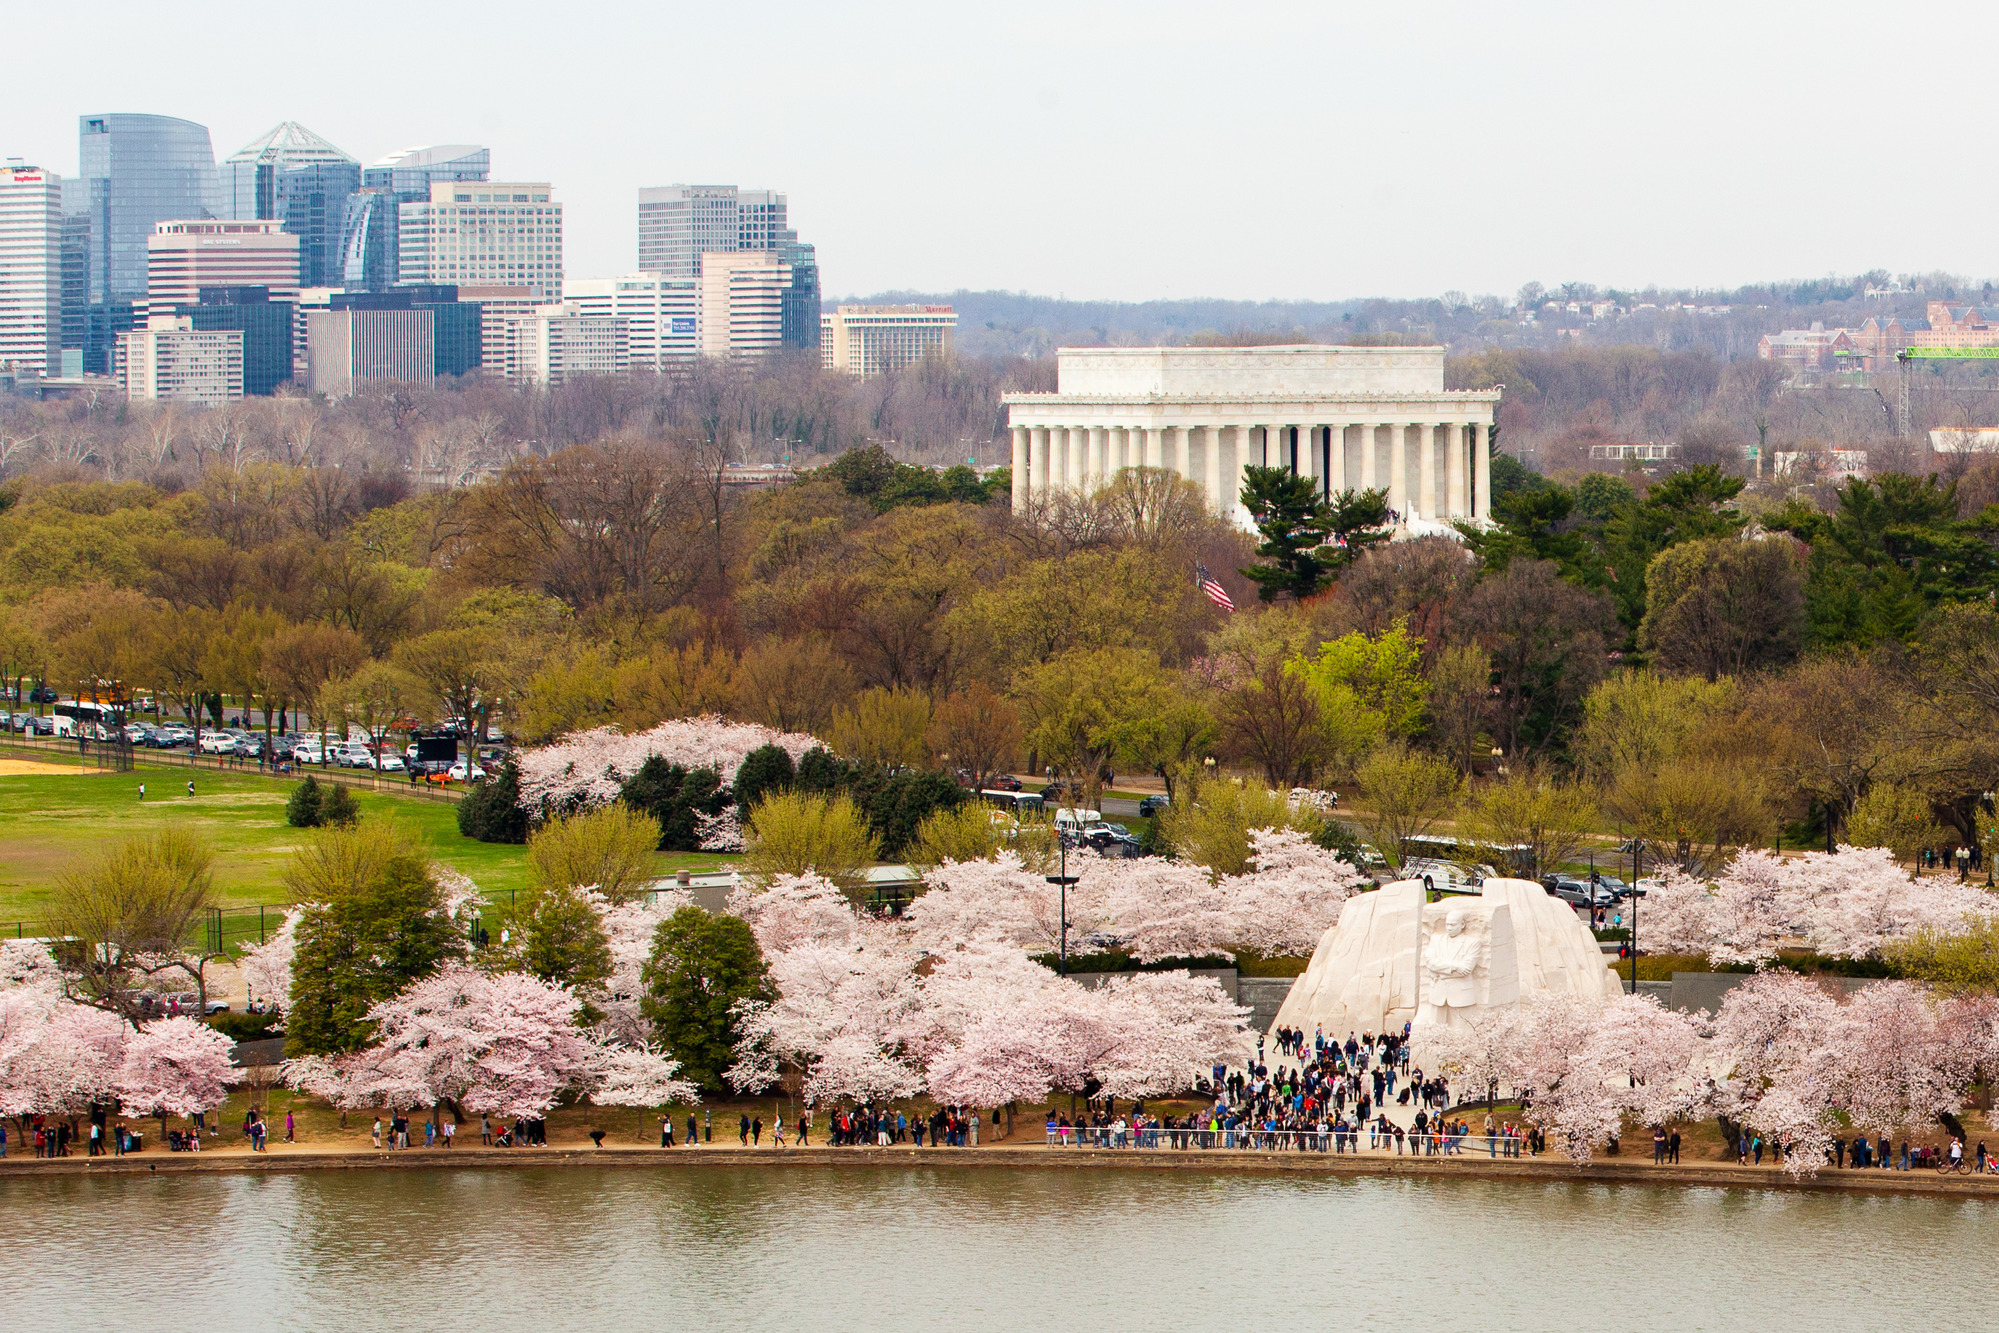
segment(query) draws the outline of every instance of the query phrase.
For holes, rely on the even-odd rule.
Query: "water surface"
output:
[[[1999,1308],[1999,1195],[1993,1201],[1607,1185],[1043,1169],[717,1167],[350,1171],[266,1175],[0,1179],[7,1259],[0,1325],[12,1333],[86,1329],[288,1330],[461,1329],[482,1333],[677,1330],[1193,1329],[1673,1329],[1949,1329],[1988,1325]]]

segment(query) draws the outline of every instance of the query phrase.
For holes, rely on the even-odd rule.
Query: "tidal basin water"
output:
[[[478,1330],[482,1333],[677,1330],[1198,1329],[1726,1329],[1957,1329],[1989,1326],[1999,1311],[1999,1192],[1985,1200],[1458,1180],[1298,1179],[1186,1172],[852,1168],[562,1168],[0,1180],[5,1276],[0,1283],[0,1327],[9,1330]]]

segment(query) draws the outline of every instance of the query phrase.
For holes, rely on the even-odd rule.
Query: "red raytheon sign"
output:
[[[4,175],[13,183],[41,183],[44,179],[41,172],[25,172],[17,170],[7,170]]]

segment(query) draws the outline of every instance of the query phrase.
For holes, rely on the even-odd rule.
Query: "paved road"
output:
[[[1116,816],[1136,818],[1139,813],[1139,801],[1106,796],[1101,800],[1102,812],[1106,817]]]

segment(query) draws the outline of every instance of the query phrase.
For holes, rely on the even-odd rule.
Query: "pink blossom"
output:
[[[221,1033],[191,1017],[179,1016],[156,1021],[126,1038],[123,1059],[112,1085],[126,1113],[188,1116],[215,1108],[227,1097],[229,1086],[241,1076],[229,1061],[233,1043]]]
[[[746,755],[767,745],[779,745],[796,760],[820,743],[812,737],[706,715],[666,721],[648,731],[629,736],[612,726],[570,734],[554,744],[525,752],[519,760],[521,805],[530,811],[577,802],[586,805],[603,805],[616,798],[622,785],[654,754],[690,770],[703,767],[716,768],[725,784],[731,784]]]
[[[239,965],[249,995],[263,1000],[279,1011],[289,1008],[292,982],[292,966],[296,948],[296,935],[299,922],[310,905],[302,905],[288,912],[281,927],[263,943],[245,947]]]
[[[111,1096],[131,1030],[119,1016],[69,1002],[52,983],[0,988],[0,1115],[76,1116]]]

